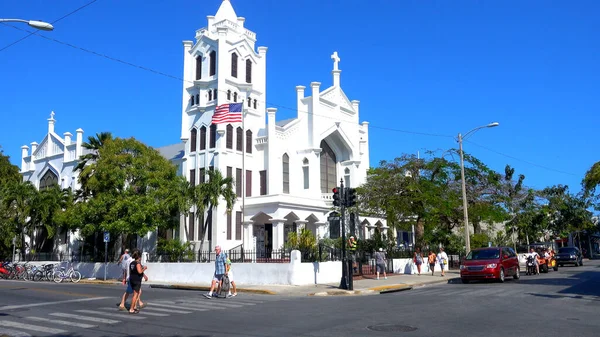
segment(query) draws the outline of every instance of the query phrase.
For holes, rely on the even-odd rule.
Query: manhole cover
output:
[[[382,324],[378,325],[369,326],[366,328],[373,331],[388,332],[408,332],[417,330],[418,328],[406,325],[392,324]]]

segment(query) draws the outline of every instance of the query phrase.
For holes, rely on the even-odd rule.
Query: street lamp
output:
[[[492,122],[492,123],[478,127],[473,129],[468,132],[463,136],[459,132],[458,137],[459,149],[460,153],[461,169],[462,193],[463,202],[464,218],[464,225],[465,227],[464,232],[465,238],[466,254],[470,253],[470,239],[468,225],[468,214],[466,190],[466,184],[465,180],[464,167],[463,148],[462,146],[463,140],[480,129],[485,128],[495,127],[500,124],[497,122]]]
[[[34,20],[11,19],[0,19],[0,23],[5,22],[19,22],[26,23],[30,26],[37,29],[47,31],[51,31],[55,28],[51,24],[46,22]]]

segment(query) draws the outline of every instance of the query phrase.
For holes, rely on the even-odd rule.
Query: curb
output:
[[[209,291],[211,286],[199,286],[177,285],[169,285],[151,284],[149,288],[164,289],[186,290],[195,291]],[[259,289],[254,289],[236,288],[237,292],[248,293],[260,294],[271,295],[277,295],[277,293],[269,290]]]
[[[84,284],[91,284],[110,285],[122,285],[122,282],[114,280],[113,281],[107,280],[106,281],[102,280],[86,280],[82,279],[77,283]]]

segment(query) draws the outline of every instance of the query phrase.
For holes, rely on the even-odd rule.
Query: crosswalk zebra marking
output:
[[[0,321],[0,326],[27,330],[41,332],[49,334],[65,334],[69,331],[41,326],[31,324],[27,324],[11,321]]]
[[[75,312],[91,314],[96,315],[100,315],[114,317],[116,313],[110,313],[98,311],[90,310],[75,310]],[[147,317],[142,317],[135,315],[137,316],[132,316],[127,318],[129,321],[129,319],[136,320],[141,320],[146,318]]]
[[[144,311],[148,310],[153,311],[165,312],[172,313],[188,314],[192,313],[192,311],[188,311],[169,309],[161,308],[157,308],[149,306],[144,308]]]
[[[96,317],[92,317],[80,315],[65,313],[50,313],[49,315],[53,316],[69,318],[77,319],[85,321],[91,321],[101,323],[110,324],[114,324],[119,323],[122,321],[107,319]]]
[[[214,300],[216,301],[206,302],[195,302],[183,300],[176,300],[175,303],[179,305],[189,306],[204,307],[212,309],[218,309],[239,308],[245,306],[241,304],[229,303],[223,303],[222,301]],[[165,303],[162,300],[161,303]]]
[[[152,307],[161,307],[168,308],[185,310],[200,311],[208,311],[209,309],[210,308],[202,307],[194,307],[182,305],[174,304],[176,303],[170,304],[168,304],[160,302],[154,302],[149,306]],[[148,308],[150,307],[146,307],[146,309]]]
[[[25,317],[25,319],[41,322],[45,322],[54,324],[58,324],[72,326],[88,329],[89,328],[97,328],[98,326],[99,325],[95,325],[82,323],[52,319],[51,319],[40,317]]]
[[[144,312],[140,311],[139,315],[146,315],[151,316],[164,317],[169,316],[169,314],[159,313]],[[111,311],[114,313],[116,313],[115,308],[107,307],[106,307],[97,308],[100,310]],[[126,313],[128,311],[122,311],[122,313]],[[121,312],[120,310],[119,312]]]

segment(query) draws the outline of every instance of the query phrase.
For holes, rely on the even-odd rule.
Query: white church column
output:
[[[77,137],[76,135],[76,159],[78,160],[79,158],[82,154],[83,132],[84,133],[83,129],[80,128],[76,130]]]
[[[22,150],[22,155],[21,170],[22,172],[26,172],[28,170],[28,166],[24,158],[28,156],[28,151],[29,147],[27,145],[23,145],[21,148]]]
[[[315,138],[315,119],[314,115],[319,114],[320,94],[320,88],[321,82],[311,82],[312,98],[312,102],[310,111],[308,115],[308,139],[310,148],[314,148],[318,146],[317,141]]]
[[[182,116],[181,133],[180,140],[187,140],[189,136],[189,118],[186,111],[188,106],[189,98],[189,94],[186,88],[189,87],[195,78],[191,75],[195,75],[193,63],[195,59],[189,52],[193,45],[193,41],[183,41],[183,52],[184,56],[183,67],[183,79],[184,77],[182,92]]]
[[[315,223],[316,229],[316,236],[317,240],[324,238],[326,238],[325,237],[327,233],[327,227],[329,224],[329,222],[317,222]]]
[[[273,237],[272,239],[273,245],[272,243],[273,250],[279,250],[283,248],[285,241],[284,235],[286,219],[272,219],[271,222],[273,226],[273,234],[272,232]]]
[[[301,233],[302,230],[306,227],[307,221],[303,220],[296,220],[295,222],[297,226],[296,229],[297,233]]]
[[[267,108],[267,134],[268,138],[267,149],[267,174],[268,188],[267,195],[279,194],[282,192],[281,179],[279,179],[282,168],[278,157],[278,141],[276,137],[276,116],[277,108]]]
[[[66,132],[62,135],[64,135],[64,143],[65,147],[64,148],[63,161],[66,162],[70,161],[71,160],[75,158],[71,158],[70,154],[70,150],[68,148],[69,145],[71,145],[71,139],[72,135],[70,132]]]
[[[242,222],[243,230],[242,234],[243,236],[243,249],[248,251],[249,250],[255,250],[256,247],[254,246],[253,241],[254,234],[253,232],[254,222],[252,221],[244,221]]]

